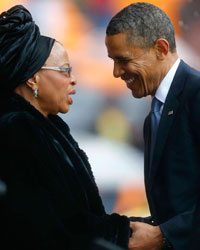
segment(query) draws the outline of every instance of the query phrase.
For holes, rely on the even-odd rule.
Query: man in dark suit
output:
[[[134,3],[125,8],[113,17],[108,25],[106,33],[106,43],[108,55],[114,62],[113,76],[123,79],[135,98],[140,98],[148,95],[152,95],[152,110],[145,120],[144,129],[145,151],[145,187],[151,214],[151,218],[132,222],[133,236],[130,240],[129,245],[130,249],[136,249],[141,250],[146,249],[157,250],[163,248],[178,250],[191,250],[195,245],[192,241],[194,236],[193,231],[197,234],[195,238],[199,238],[198,231],[194,229],[194,223],[199,222],[198,203],[200,196],[199,182],[200,178],[200,155],[198,151],[200,143],[200,73],[191,68],[178,58],[173,25],[167,15],[156,6],[146,3]]]

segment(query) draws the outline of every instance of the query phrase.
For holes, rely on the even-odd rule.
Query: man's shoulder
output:
[[[200,71],[197,70],[193,68],[181,60],[174,79],[174,85],[179,87],[179,88],[183,89],[183,92],[181,91],[179,92],[186,93],[187,91],[187,95],[192,95],[200,91]],[[176,86],[175,88],[177,88]]]
[[[179,67],[180,72],[185,73],[187,77],[187,79],[192,80],[199,80],[200,78],[200,71],[197,70],[189,65],[183,61],[181,60]]]

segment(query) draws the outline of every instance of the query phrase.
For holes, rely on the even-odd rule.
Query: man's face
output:
[[[143,49],[138,47],[134,47],[134,46],[127,42],[127,34],[123,33],[121,33],[114,35],[106,36],[106,44],[109,58],[113,59],[114,63],[113,73],[114,77],[119,77],[126,82],[127,86],[131,90],[134,97],[139,98],[149,95],[154,95],[162,79],[160,70],[160,63],[156,55],[156,50],[153,46],[151,49]]]

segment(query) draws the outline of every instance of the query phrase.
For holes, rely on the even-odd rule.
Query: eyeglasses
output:
[[[40,68],[42,69],[53,70],[57,71],[66,72],[69,78],[70,76],[71,78],[72,67],[52,67],[44,66]]]

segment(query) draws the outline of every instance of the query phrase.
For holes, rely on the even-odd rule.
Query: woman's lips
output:
[[[71,96],[68,96],[68,100],[70,105],[74,104],[73,103],[73,100]]]
[[[76,90],[75,89],[73,90],[69,93],[69,95],[73,95],[76,94]]]
[[[73,95],[76,94],[76,90],[75,89],[71,91],[68,96],[69,104],[72,105],[73,104],[73,100],[71,96],[69,95]]]

